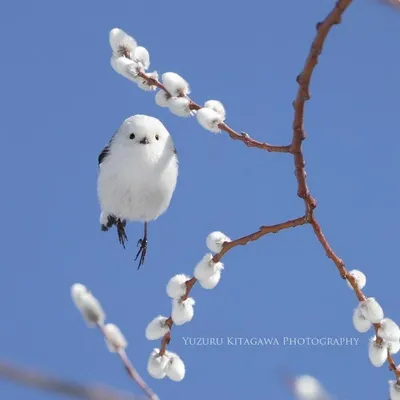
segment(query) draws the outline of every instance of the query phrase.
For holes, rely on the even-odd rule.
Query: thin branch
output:
[[[251,138],[248,134],[244,133],[239,133],[234,130],[225,123],[221,123],[223,124],[219,124],[219,128],[224,131],[227,132],[231,139],[238,140],[242,142],[248,147],[253,147],[258,148],[270,152],[291,153],[291,146],[289,145],[281,146],[271,145],[265,142],[260,142]],[[150,77],[144,72],[139,72],[138,76],[143,79],[151,86],[155,86],[164,91],[170,96],[171,95],[164,86],[161,82],[154,78]],[[199,104],[196,103],[192,100],[187,97],[191,102],[189,106],[191,110],[198,110],[202,108]]]
[[[283,230],[294,227],[306,224],[307,220],[305,216],[303,216],[296,219],[287,221],[279,224],[268,226],[261,226],[258,231],[230,242],[224,242],[222,250],[213,257],[213,262],[218,263],[226,253],[235,247],[245,245],[251,241],[255,241],[264,236],[271,233],[277,233]],[[169,330],[164,336],[161,342],[161,348],[159,354],[160,356],[164,355],[167,346],[171,339],[171,334]],[[186,282],[186,292],[181,301],[187,300],[191,290],[197,281],[198,280],[194,277],[187,281]],[[169,317],[166,322],[170,329],[172,328],[173,324],[172,317]]]
[[[149,399],[156,400],[159,398],[146,383],[134,367],[124,349],[120,349],[117,353],[120,359],[123,364],[125,369],[132,380],[136,382],[136,383],[146,395]],[[97,326],[102,333],[106,340],[107,336],[105,329],[104,324],[98,324]]]
[[[302,151],[302,143],[306,136],[304,128],[304,116],[305,102],[309,100],[311,96],[309,88],[313,72],[318,62],[318,57],[322,52],[324,43],[330,31],[333,26],[340,23],[343,14],[353,1],[351,0],[338,0],[333,9],[324,20],[316,25],[317,33],[302,71],[297,78],[299,86],[296,98],[293,104],[295,112],[293,127],[293,136],[291,150],[294,156],[295,169],[298,186],[298,196],[303,199],[306,207],[307,218],[312,227],[317,238],[327,255],[335,264],[342,278],[347,280],[352,287],[359,301],[363,301],[367,298],[363,293],[358,286],[355,278],[348,273],[343,260],[338,257],[330,245],[313,213],[317,203],[310,193],[306,181],[305,161]],[[387,358],[389,369],[395,373],[397,379],[400,379],[400,370],[398,370],[389,352]],[[379,323],[374,323],[377,344],[383,341],[378,335]]]
[[[89,400],[139,400],[139,397],[131,395],[109,388],[97,385],[90,386],[64,380],[42,373],[25,368],[19,367],[6,362],[0,361],[0,379],[7,380],[25,386],[78,399]]]

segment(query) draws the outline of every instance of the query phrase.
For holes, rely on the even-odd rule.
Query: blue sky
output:
[[[152,348],[160,343],[145,341],[144,328],[156,314],[170,314],[170,302],[164,291],[169,278],[178,272],[190,273],[206,251],[205,238],[212,230],[221,230],[234,239],[252,232],[262,226],[301,216],[304,204],[297,198],[292,156],[266,153],[203,130],[194,119],[179,118],[156,106],[153,94],[140,91],[135,85],[114,72],[110,65],[109,30],[117,26],[127,31],[151,52],[152,70],[177,72],[190,82],[194,101],[221,100],[226,106],[229,124],[259,140],[288,145],[292,137],[293,101],[297,88],[295,78],[302,67],[315,32],[315,24],[326,16],[334,1],[238,2],[204,0],[197,4],[184,1],[141,3],[131,1],[99,2],[14,1],[3,4],[0,22],[2,58],[0,80],[2,151],[0,166],[2,181],[2,246],[0,358],[82,382],[101,382],[138,393],[136,386],[128,379],[117,359],[107,351],[99,332],[87,329],[70,299],[69,288],[74,281],[86,284],[102,302],[110,321],[119,325],[129,340],[128,352],[140,372],[162,399],[247,398],[254,395],[285,400],[291,397],[278,375],[283,367],[295,374],[313,374],[339,399],[385,398],[391,376],[386,367],[374,368],[367,359],[368,334],[357,334],[350,319],[357,301],[321,248],[308,225],[272,235],[226,254],[224,276],[215,291],[194,287],[195,316],[192,322],[174,329],[170,348],[184,359],[188,373],[182,383],[152,380],[145,367]],[[398,227],[400,223],[398,160],[398,119],[400,14],[371,0],[355,1],[328,39],[311,86],[312,98],[306,107],[305,125],[308,136],[304,146],[310,189],[318,201],[317,217],[332,245],[349,269],[359,268],[367,274],[366,294],[378,298],[388,316],[400,322],[396,299],[398,287]],[[133,260],[143,226],[131,223],[128,228],[129,242],[126,251],[118,244],[115,232],[101,233],[96,192],[97,156],[121,122],[137,112],[159,117],[172,133],[180,158],[180,176],[169,211],[149,226],[149,251],[145,266],[138,272]],[[264,337],[280,339],[280,346],[186,346],[183,337]],[[360,337],[358,346],[283,346],[283,337]],[[47,400],[56,397],[0,382],[0,398]]]

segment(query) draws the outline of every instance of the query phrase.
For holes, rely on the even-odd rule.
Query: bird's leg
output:
[[[140,254],[140,259],[138,267],[139,270],[140,266],[144,264],[146,254],[147,250],[147,243],[148,245],[147,236],[147,222],[145,222],[144,225],[144,234],[143,238],[138,241],[137,245],[140,246],[139,250],[135,258],[135,262],[139,256]]]
[[[118,218],[115,223],[117,229],[118,237],[120,243],[125,249],[125,242],[128,241],[128,238],[125,231],[126,221]]]

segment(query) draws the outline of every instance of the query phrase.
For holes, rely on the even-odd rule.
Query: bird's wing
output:
[[[110,145],[109,143],[102,151],[98,157],[98,163],[99,167],[100,165],[105,159],[109,153]]]
[[[111,144],[114,138],[116,133],[114,133],[114,134],[111,138],[109,143],[107,145],[102,151],[98,157],[98,166],[105,160],[108,155],[110,151]]]

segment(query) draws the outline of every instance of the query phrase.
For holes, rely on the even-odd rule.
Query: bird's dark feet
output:
[[[111,215],[110,214],[107,218],[107,223],[101,225],[101,230],[104,231],[108,231],[112,226],[117,224],[117,220],[115,216]],[[124,227],[126,224],[126,222],[124,220],[125,224]]]
[[[140,246],[139,250],[135,258],[135,262],[136,261],[140,255],[140,258],[138,268],[139,269],[144,263],[147,251],[147,243],[148,245],[147,239],[145,236],[143,239],[139,239],[137,246]]]
[[[120,243],[123,247],[125,250],[125,242],[128,241],[128,238],[125,231],[126,221],[121,221],[121,219],[117,219],[115,223],[117,229],[118,237]]]

